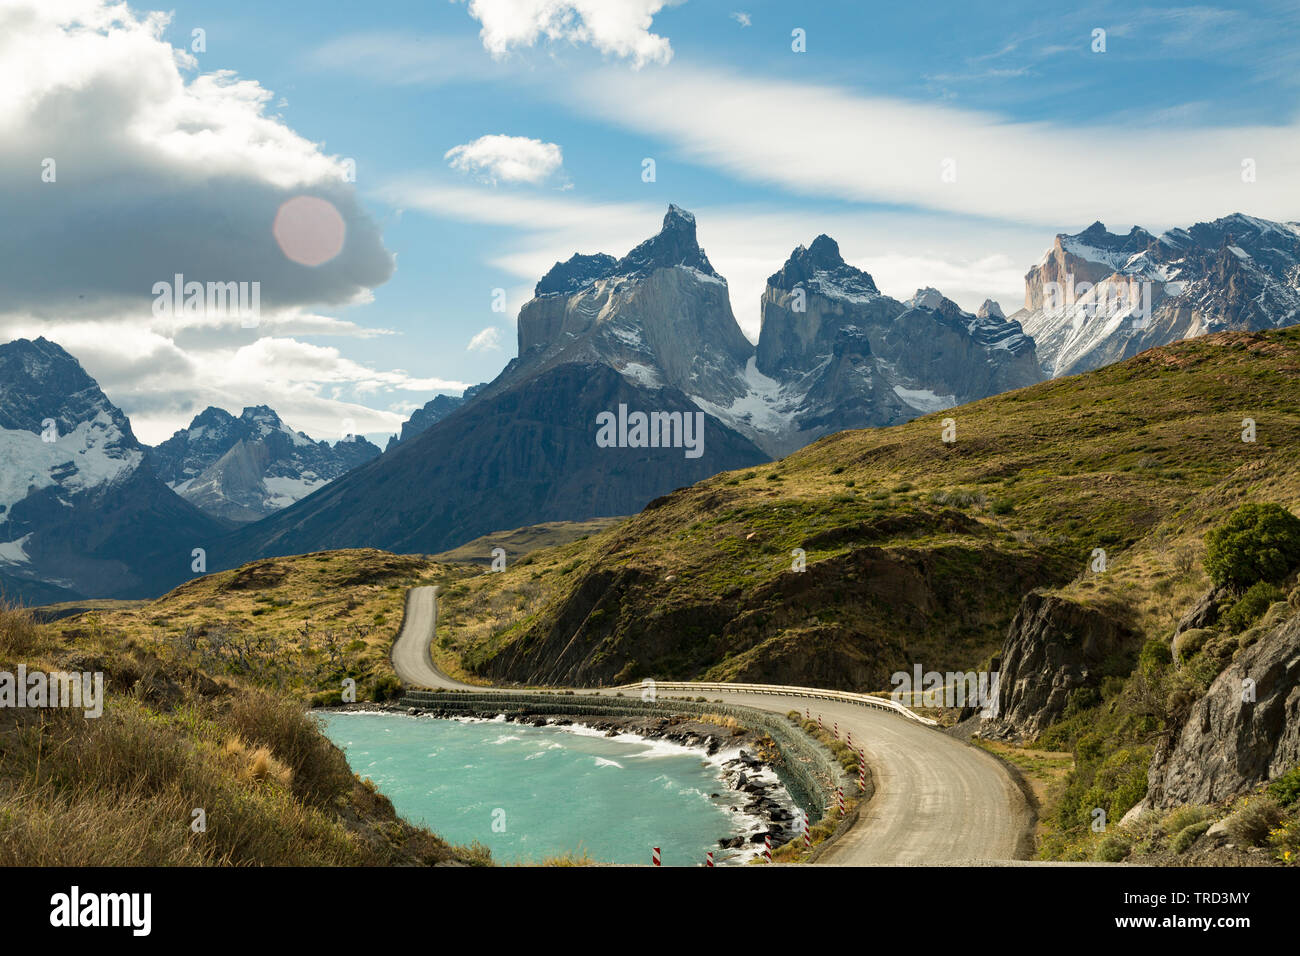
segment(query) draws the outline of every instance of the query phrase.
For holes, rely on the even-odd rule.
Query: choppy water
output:
[[[489,846],[497,862],[535,862],[551,856],[584,851],[597,861],[648,864],[653,846],[661,847],[663,865],[700,865],[710,849],[719,865],[736,852],[719,849],[719,838],[753,832],[760,822],[730,808],[743,805],[737,795],[726,790],[719,766],[728,753],[709,759],[700,751],[624,735],[612,739],[581,728],[534,727],[497,720],[446,720],[386,713],[339,712],[322,715],[326,735],[344,750],[354,772],[372,778],[406,820],[424,825],[451,842],[467,844],[476,840]]]

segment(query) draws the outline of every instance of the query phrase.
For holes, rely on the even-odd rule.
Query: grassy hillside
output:
[[[66,642],[88,637],[111,644],[137,640],[165,659],[215,675],[227,675],[325,703],[338,702],[344,678],[356,680],[359,700],[381,699],[397,687],[388,653],[401,622],[407,588],[421,583],[447,586],[482,571],[470,567],[442,564],[418,555],[397,556],[370,548],[270,559],[194,579],[154,601],[99,608],[46,625]]]
[[[341,752],[320,733],[299,702],[235,679],[210,676],[139,638],[106,633],[62,635],[52,626],[37,626],[29,612],[0,606],[0,670],[101,672],[107,692],[101,715],[87,717],[82,710],[0,709],[0,865],[418,865],[490,862],[485,849],[450,846],[428,831],[403,822],[373,785],[352,775]]]
[[[507,562],[511,563],[537,550],[563,545],[601,531],[625,519],[605,517],[576,521],[547,522],[506,531],[499,531],[473,539],[457,547],[433,556],[434,560],[447,563],[468,563],[488,565],[493,561],[492,550],[499,547],[505,550]]]
[[[996,653],[1022,595],[1038,585],[1061,588],[1083,601],[1111,604],[1137,628],[1155,633],[1168,627],[1206,586],[1199,545],[1206,527],[1243,500],[1300,504],[1300,410],[1293,398],[1300,369],[1300,329],[1214,335],[1154,350],[1112,367],[983,400],[893,428],[839,433],[770,465],[720,475],[651,503],[642,514],[585,540],[531,554],[501,573],[464,577],[444,591],[441,655],[487,677],[534,682],[621,682],[649,676],[804,681],[854,689],[886,689],[890,673],[918,661],[935,669],[974,667]],[[1087,567],[1095,548],[1107,551],[1109,570],[1096,576]],[[942,420],[956,420],[956,444],[941,441]],[[1257,421],[1257,441],[1241,441],[1242,419]],[[792,571],[794,548],[806,552],[806,571]]]

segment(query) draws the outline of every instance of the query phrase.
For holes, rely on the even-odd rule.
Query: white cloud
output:
[[[606,68],[571,84],[565,94],[604,120],[673,143],[680,158],[747,180],[809,196],[916,207],[1042,225],[1055,231],[1082,227],[1095,220],[1141,224],[1154,230],[1240,211],[1275,219],[1300,217],[1300,125],[1153,128],[1064,120],[1057,122],[1012,122],[995,114],[886,97],[866,96],[838,87],[755,77],[719,69],[678,67],[650,78]],[[1256,160],[1259,180],[1246,185],[1240,175],[1244,158]],[[954,160],[957,179],[945,183],[942,163]]]
[[[467,351],[489,351],[501,349],[501,330],[496,327],[488,327],[473,335],[467,347]]]
[[[669,39],[650,32],[654,15],[670,4],[671,0],[468,0],[469,14],[481,23],[480,36],[484,46],[494,57],[503,57],[516,47],[533,47],[543,36],[548,40],[590,45],[602,53],[632,60],[637,69],[648,63],[668,63],[673,54]]]
[[[169,17],[99,0],[4,0],[0,5],[0,187],[5,219],[0,235],[0,341],[42,335],[65,346],[128,414],[142,441],[160,441],[209,404],[237,411],[248,404],[269,404],[295,426],[323,438],[337,438],[342,419],[353,419],[362,433],[396,430],[402,417],[364,404],[425,400],[433,392],[465,385],[346,359],[339,349],[297,340],[293,336],[363,338],[392,333],[320,313],[315,306],[365,303],[395,269],[377,226],[343,178],[347,166],[270,114],[272,92],[226,71],[202,73],[195,58],[162,39]],[[344,222],[344,246],[336,257],[314,269],[287,260],[271,231],[278,208],[304,193],[329,201]],[[176,273],[197,282],[260,282],[261,325],[250,331],[223,310],[171,320],[152,315],[155,282],[171,282]]]
[[[469,143],[458,145],[447,151],[444,157],[453,169],[472,174],[492,184],[499,182],[538,184],[561,168],[563,160],[561,148],[556,144],[523,137],[494,134],[483,136]]]
[[[468,383],[413,375],[401,369],[376,369],[343,356],[338,349],[248,330],[240,334],[203,335],[189,342],[142,327],[130,317],[56,322],[29,317],[0,317],[0,335],[4,341],[43,335],[68,350],[130,418],[138,438],[151,444],[164,440],[209,404],[235,411],[249,405],[268,404],[291,424],[318,439],[337,439],[343,419],[354,420],[358,434],[395,431],[406,417],[391,409],[383,412],[361,403],[379,396],[393,396],[388,405],[427,401],[435,392],[464,390]]]
[[[384,248],[378,227],[345,182],[346,165],[269,113],[272,91],[228,71],[200,73],[195,58],[161,38],[169,17],[99,0],[7,0],[0,12],[0,192],[4,195],[5,227],[0,236],[0,309],[36,311],[49,315],[115,313],[149,303],[152,285],[180,273],[195,281],[260,281],[262,307],[276,309],[360,301],[394,272],[394,257]],[[283,256],[269,227],[282,203],[304,193],[325,200],[337,210],[346,230],[342,253],[318,268],[307,269]]]
[[[749,13],[737,11],[730,14],[730,17],[740,24],[741,27],[746,28],[752,26],[752,20]]]

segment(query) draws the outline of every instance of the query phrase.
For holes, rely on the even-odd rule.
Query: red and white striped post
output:
[[[656,846],[652,848],[652,864],[657,867],[661,866],[661,854],[660,847]]]
[[[839,814],[842,818],[845,813],[845,807],[843,791],[842,787],[837,787],[837,802]]]
[[[707,851],[706,867],[710,868],[714,868],[714,855],[712,851]]]
[[[865,784],[866,782],[865,769],[866,767],[865,754],[863,750],[859,749],[858,753],[859,763],[859,767],[858,784],[860,791],[865,792],[866,788]]]
[[[821,715],[819,713],[817,720],[819,729],[825,730],[823,724]]]
[[[804,816],[804,824],[803,833],[805,849],[811,849],[811,843],[809,819],[806,813]]]
[[[834,722],[833,727],[833,734],[835,739],[838,740],[838,722]]]
[[[771,836],[769,832],[764,838],[764,857],[767,863],[772,863],[772,857]]]
[[[851,730],[846,732],[846,741],[849,746],[852,747],[852,741]]]
[[[805,719],[811,719],[810,709],[806,707],[805,712]]]

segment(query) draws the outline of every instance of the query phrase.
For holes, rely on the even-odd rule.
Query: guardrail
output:
[[[833,700],[873,707],[890,711],[928,726],[938,726],[938,722],[915,713],[900,703],[890,699],[863,694],[797,686],[731,683],[727,682],[672,682],[655,680],[652,687],[656,690],[736,692]],[[616,690],[641,690],[650,685],[643,683],[620,685]]]

